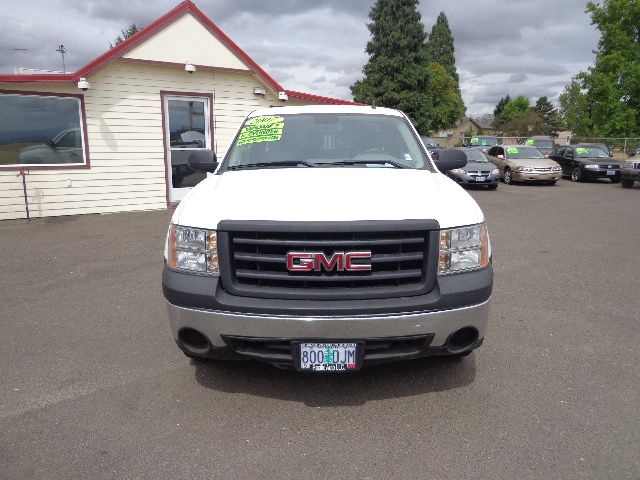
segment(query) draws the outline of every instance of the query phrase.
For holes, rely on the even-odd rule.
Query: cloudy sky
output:
[[[468,113],[490,113],[498,99],[507,93],[512,96],[520,94],[535,98],[546,95],[554,101],[572,76],[592,64],[598,35],[584,11],[586,0],[483,0],[455,2],[444,0],[422,0],[420,9],[428,33],[440,11],[446,11],[455,38],[457,65]],[[364,49],[369,36],[366,24],[373,0],[198,0],[196,5],[277,80],[287,88],[351,100],[349,86],[361,76],[361,69],[367,58]],[[16,66],[61,70],[61,59],[55,48],[61,43],[68,49],[67,71],[76,69],[104,51],[123,26],[132,21],[146,25],[176,5],[179,0],[4,0],[0,21],[0,72],[12,73]]]

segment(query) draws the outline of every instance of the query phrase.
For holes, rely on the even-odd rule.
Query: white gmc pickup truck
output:
[[[406,115],[394,110],[364,106],[309,106],[272,108],[253,112],[245,119],[221,163],[208,150],[191,154],[189,168],[213,173],[193,189],[175,210],[167,234],[162,282],[174,339],[187,357],[219,359],[253,359],[306,372],[348,372],[376,363],[436,355],[464,356],[482,344],[487,326],[493,278],[490,240],[482,211],[468,193],[439,171],[463,167],[467,160],[461,151],[444,149],[434,163]]]

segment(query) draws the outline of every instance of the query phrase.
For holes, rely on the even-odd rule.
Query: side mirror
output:
[[[188,167],[196,171],[210,172],[211,173],[215,172],[218,166],[215,153],[208,149],[194,151],[189,155],[188,160]]]
[[[467,160],[466,155],[463,151],[456,149],[443,149],[438,152],[438,156],[434,159],[436,165],[440,171],[446,171],[459,168],[463,168],[467,164]]]
[[[498,153],[497,158],[504,159],[504,155],[503,154],[499,154]]]

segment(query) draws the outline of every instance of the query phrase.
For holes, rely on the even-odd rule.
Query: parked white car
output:
[[[491,247],[483,213],[471,196],[439,171],[464,167],[467,158],[458,150],[441,150],[437,168],[407,117],[396,110],[362,106],[309,106],[272,108],[253,112],[245,119],[220,166],[209,151],[194,152],[188,161],[191,168],[216,173],[196,186],[177,207],[170,224],[164,252],[163,288],[175,341],[188,357],[249,358],[303,371],[323,372],[357,370],[363,365],[435,355],[464,356],[482,344],[487,325],[492,284]]]

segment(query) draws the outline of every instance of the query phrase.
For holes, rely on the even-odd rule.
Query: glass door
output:
[[[172,96],[164,96],[165,128],[165,142],[168,179],[169,201],[173,203],[182,200],[191,189],[206,177],[207,173],[194,171],[188,167],[187,161],[191,152],[203,149],[211,149],[210,114],[209,98],[193,96]]]

